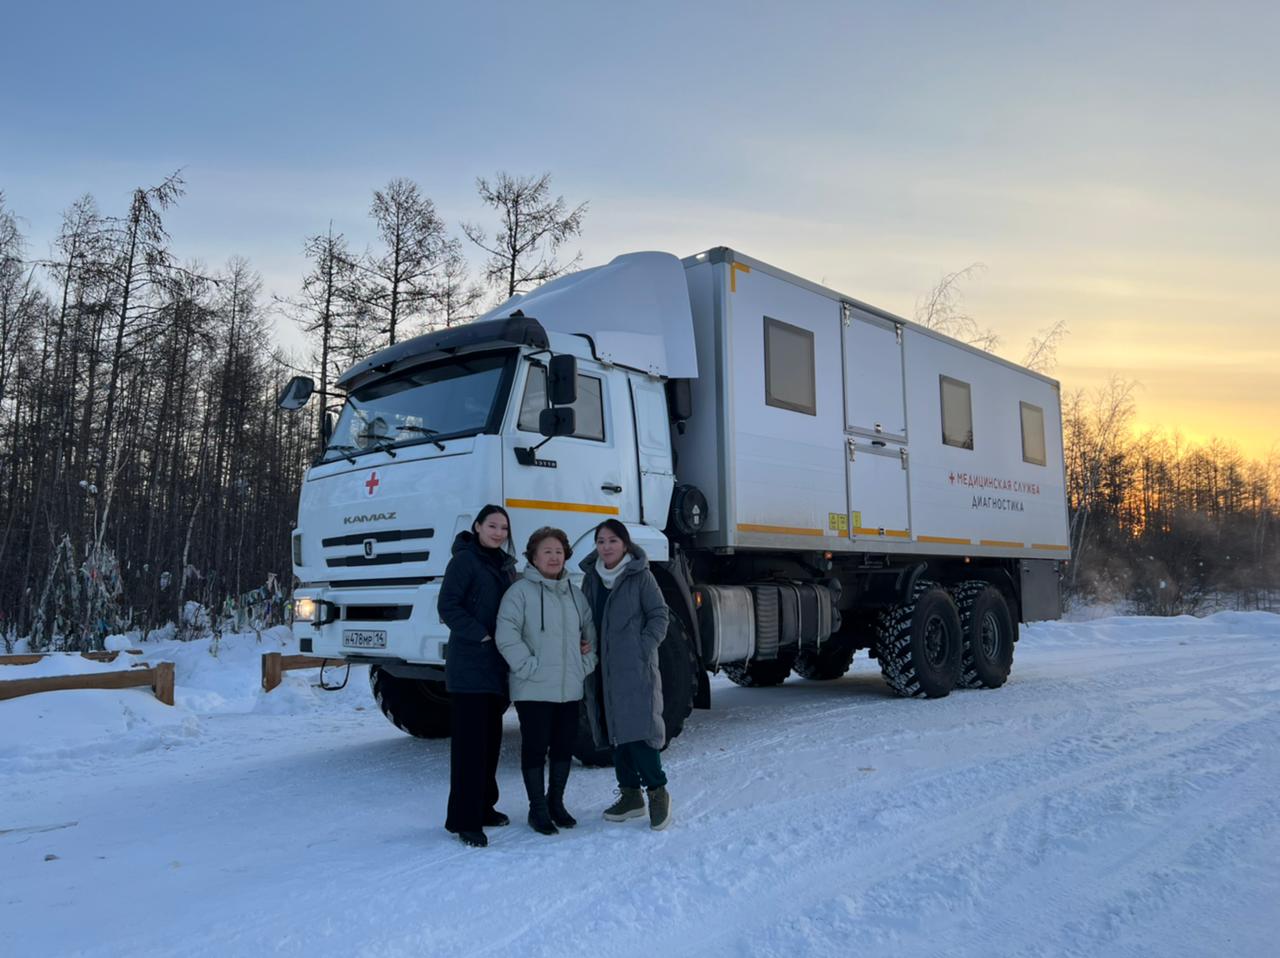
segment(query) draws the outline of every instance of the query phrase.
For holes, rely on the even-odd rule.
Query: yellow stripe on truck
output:
[[[507,499],[505,503],[507,508],[550,511],[576,512],[606,515],[619,515],[619,508],[615,506],[535,500]]]
[[[737,527],[738,531],[770,534],[793,535],[821,537],[827,534],[820,529],[739,523]]]

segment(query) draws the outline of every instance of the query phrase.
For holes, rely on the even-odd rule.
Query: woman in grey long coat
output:
[[[619,822],[644,816],[646,807],[640,788],[648,789],[650,827],[660,831],[671,822],[671,802],[659,752],[666,741],[658,648],[666,635],[669,611],[643,550],[632,542],[624,524],[612,518],[601,523],[595,531],[595,551],[579,564],[585,573],[583,591],[591,605],[597,634],[599,670],[587,683],[585,697],[593,735],[598,746],[612,745],[620,798],[603,813],[606,821]]]

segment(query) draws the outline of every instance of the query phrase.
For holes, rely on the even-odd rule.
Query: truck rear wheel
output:
[[[960,684],[963,688],[997,688],[1003,685],[1010,674],[1016,634],[1012,616],[1008,604],[1000,590],[985,581],[971,580],[960,584],[953,593],[960,619],[963,644]]]
[[[443,681],[397,677],[377,666],[370,666],[369,679],[374,698],[386,718],[400,730],[415,737],[432,739],[449,737],[451,733],[450,700]]]
[[[663,717],[666,733],[665,749],[680,733],[693,707],[699,666],[685,623],[673,609],[670,615],[666,637],[659,647],[659,667],[662,685],[663,703]],[[580,710],[578,734],[573,753],[586,766],[609,766],[613,764],[612,748],[608,746],[601,748],[593,741],[585,700]]]
[[[833,636],[816,651],[801,651],[796,655],[794,671],[803,678],[811,680],[832,680],[842,677],[849,669],[856,650],[853,646],[837,640]]]
[[[755,660],[744,663],[724,666],[723,670],[727,678],[739,686],[748,687],[769,687],[781,685],[792,671],[795,656],[781,656],[774,660]]]
[[[921,696],[934,698],[946,696],[960,679],[963,640],[959,615],[950,593],[934,582],[917,583],[912,600],[893,607],[880,614],[877,638],[878,657],[883,677],[896,694],[908,697]]]

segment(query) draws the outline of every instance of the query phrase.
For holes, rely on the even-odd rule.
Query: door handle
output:
[[[601,486],[602,491],[615,494],[623,492],[621,485],[610,483],[606,483]]]

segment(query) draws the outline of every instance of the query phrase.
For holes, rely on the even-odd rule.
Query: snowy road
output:
[[[677,817],[668,832],[651,834],[645,822],[606,826],[598,816],[612,797],[612,771],[575,769],[567,796],[580,828],[546,839],[522,825],[515,713],[509,714],[500,781],[513,827],[491,831],[490,849],[465,849],[440,828],[446,795],[448,743],[413,741],[393,729],[373,707],[360,675],[344,693],[319,698],[298,674],[272,697],[253,691],[241,704],[210,690],[209,668],[179,665],[178,710],[166,710],[141,692],[59,692],[0,704],[0,918],[6,955],[816,955],[1273,955],[1280,932],[1280,615],[1223,613],[1205,620],[1110,619],[1025,628],[1008,686],[925,702],[893,699],[864,653],[846,678],[828,683],[792,679],[779,689],[743,690],[714,679],[712,712],[700,712],[665,756]],[[65,727],[42,749],[22,746],[53,724],[52,699],[66,713],[106,719],[127,703],[126,729],[108,743],[78,743]],[[219,666],[252,688],[255,649]]]

